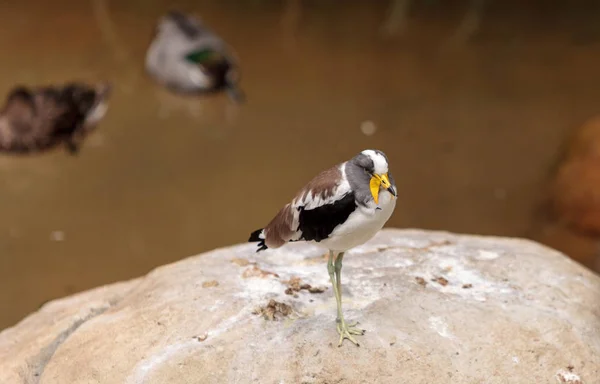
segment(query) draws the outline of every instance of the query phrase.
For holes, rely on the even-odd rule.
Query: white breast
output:
[[[395,208],[396,203],[396,199],[392,194],[387,191],[381,191],[378,206],[373,201],[369,207],[358,207],[348,218],[344,223],[335,228],[329,237],[317,244],[337,252],[343,252],[364,243],[373,237],[385,224],[391,216]]]

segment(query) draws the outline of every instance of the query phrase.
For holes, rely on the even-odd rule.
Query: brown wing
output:
[[[303,234],[300,225],[300,212],[314,210],[320,207],[329,205],[347,195],[350,188],[342,173],[342,168],[345,164],[339,164],[322,172],[315,177],[301,189],[291,203],[286,204],[264,229],[260,235],[266,246],[270,248],[277,248],[290,241],[302,240]]]

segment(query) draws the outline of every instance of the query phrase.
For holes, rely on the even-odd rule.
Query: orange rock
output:
[[[580,157],[572,160],[562,165],[559,169],[557,173],[553,188],[553,206],[561,221],[563,221],[581,231],[600,235],[600,157]]]
[[[595,116],[587,121],[573,133],[566,146],[565,156],[556,173],[551,192],[554,211],[559,216],[559,221],[565,223],[578,231],[593,235],[600,235],[600,116]]]
[[[573,133],[568,143],[566,154],[566,158],[569,159],[584,157],[600,157],[600,116],[595,116],[587,121]]]

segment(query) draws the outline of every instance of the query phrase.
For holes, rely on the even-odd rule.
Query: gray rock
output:
[[[456,235],[450,233],[387,229],[363,246],[347,253],[342,272],[345,317],[368,330],[359,348],[347,341],[338,349],[335,325],[335,301],[329,283],[323,251],[313,245],[296,243],[257,255],[254,243],[219,249],[159,268],[140,279],[108,286],[50,303],[15,326],[0,333],[0,383],[175,383],[489,383],[600,383],[600,277],[555,251],[526,240]]]

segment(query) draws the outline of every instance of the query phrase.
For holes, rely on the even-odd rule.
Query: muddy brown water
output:
[[[142,275],[157,266],[218,247],[246,241],[249,233],[265,223],[315,173],[368,147],[386,151],[399,188],[400,202],[388,225],[506,236],[529,236],[535,205],[566,132],[600,111],[600,47],[592,33],[573,21],[555,22],[560,18],[548,10],[534,25],[529,20],[534,11],[516,11],[514,7],[484,17],[479,37],[469,44],[449,44],[447,38],[460,20],[460,10],[446,13],[417,7],[403,35],[385,39],[381,33],[387,2],[295,1],[95,1],[57,0],[51,2],[3,1],[0,10],[2,64],[0,88],[5,93],[16,83],[33,84],[83,80],[110,79],[116,86],[106,118],[75,159],[61,151],[29,158],[0,157],[0,329],[16,322],[45,301],[96,286]],[[247,105],[236,107],[224,95],[193,99],[174,96],[156,86],[143,72],[143,58],[156,18],[173,5],[196,11],[234,47],[243,65],[242,86],[248,97]],[[360,127],[375,125],[375,133],[367,136]]]

